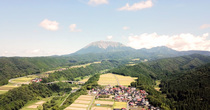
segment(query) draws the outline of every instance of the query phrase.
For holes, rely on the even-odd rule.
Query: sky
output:
[[[150,48],[158,46],[165,46],[179,51],[194,50],[203,50],[210,51],[210,5],[210,0],[0,0],[0,56],[45,56],[70,54],[82,48],[92,42],[102,40],[120,42],[135,49],[146,48]]]

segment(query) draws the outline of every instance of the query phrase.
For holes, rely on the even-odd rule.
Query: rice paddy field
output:
[[[91,104],[94,100],[94,96],[86,95],[81,95],[81,96],[77,98],[74,102],[74,103],[71,104],[71,105],[64,109],[65,110],[87,110],[90,106],[91,108]]]
[[[133,82],[138,78],[136,77],[132,77],[128,76],[116,75],[115,73],[115,75],[117,78],[120,84],[121,85],[125,86],[130,85],[131,82]]]
[[[121,85],[127,86],[131,84],[129,83],[136,81],[134,80],[138,78],[135,77],[125,76],[113,74],[111,73],[106,73],[108,74],[104,74],[100,75],[100,78],[98,82],[99,85],[109,85],[113,86],[118,85],[118,82],[120,86]]]
[[[99,85],[112,85],[110,86],[118,85],[118,83],[116,79],[112,73],[106,73],[108,74],[104,74],[100,75],[100,78],[98,82]]]
[[[116,109],[127,108],[127,103],[125,102],[115,102],[114,105],[115,110]]]

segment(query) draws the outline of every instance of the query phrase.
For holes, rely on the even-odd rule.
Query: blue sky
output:
[[[210,31],[210,13],[209,0],[132,0],[0,0],[0,56],[43,56],[68,54],[76,51],[94,41],[104,40],[121,42],[126,45],[137,49],[142,48],[149,48],[157,46],[167,46],[176,50],[206,50],[210,51],[210,39],[209,35]]]

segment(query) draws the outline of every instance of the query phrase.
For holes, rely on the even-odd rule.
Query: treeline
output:
[[[33,83],[35,84],[25,85],[24,85],[18,88],[16,88],[7,92],[7,93],[0,95],[0,110],[17,110],[24,106],[28,101],[33,100],[34,100],[39,97],[44,97],[42,98],[48,97],[52,95],[52,90],[44,84],[39,84]]]
[[[60,82],[58,83],[53,84],[49,85],[40,83],[34,83],[27,85],[22,85],[22,86],[8,91],[7,93],[3,94],[0,95],[0,110],[18,110],[22,107],[28,102],[32,100],[39,100],[40,98],[44,98],[52,96],[53,93],[57,93],[61,95],[61,94],[65,92],[69,93],[71,90],[71,85],[67,83],[64,83]]]
[[[99,73],[101,70],[110,69],[116,67],[117,67],[122,63],[114,60],[102,60],[104,61],[100,61],[102,62],[97,64],[92,64],[88,66],[84,67],[77,68],[73,68],[61,71],[58,71],[50,74],[48,78],[44,78],[43,80],[44,84],[46,82],[52,82],[60,79],[71,80],[71,81],[75,79],[74,78],[78,77],[82,77],[95,74],[95,73]]]
[[[89,79],[79,90],[74,93],[71,94],[67,99],[63,105],[60,109],[62,110],[73,103],[80,95],[86,95],[87,94],[87,90],[89,90],[98,86],[97,80],[98,81],[100,77],[100,74],[96,74],[94,75],[90,78]]]
[[[210,62],[210,57],[196,54],[192,55],[173,58],[162,59],[139,64],[132,66],[124,66],[110,70],[110,72],[117,74],[119,74],[129,76],[138,77],[138,78],[137,82],[135,82],[131,83],[131,86],[134,86],[138,88],[146,90],[149,94],[148,98],[149,98],[150,103],[155,106],[158,106],[165,109],[175,109],[175,108],[179,109],[179,107],[175,106],[174,105],[174,104],[176,100],[172,100],[171,95],[170,93],[175,94],[180,94],[182,90],[181,89],[177,89],[176,85],[169,85],[168,82],[169,82],[171,78],[177,77],[181,77],[182,73],[188,71],[189,71],[197,67],[204,65],[209,62]],[[162,83],[167,90],[163,90],[164,95],[154,89],[155,81],[156,80],[163,80]],[[182,83],[178,83],[180,88],[181,87],[185,87],[190,84]],[[184,91],[184,93],[190,96],[195,92]],[[209,82],[205,81],[206,82],[202,84],[203,87],[207,87],[208,88],[207,84],[209,84]],[[197,100],[192,98],[188,98],[188,100],[189,104],[191,101]],[[204,77],[196,76],[201,80],[205,80]],[[170,100],[169,100],[164,97],[165,92],[167,95]],[[193,78],[188,78],[188,80],[193,82]],[[197,88],[192,86],[191,90],[195,90]],[[174,89],[173,90],[168,88],[172,87]],[[175,81],[171,81],[172,84]],[[176,95],[176,99],[178,96],[180,95]],[[199,99],[203,101],[203,98]],[[163,83],[164,80],[165,83]],[[201,71],[200,74],[202,73]],[[172,92],[175,91],[177,92]]]
[[[209,110],[210,108],[210,93],[209,95],[210,87],[210,64],[207,64],[207,65],[200,67],[194,70],[188,71],[190,72],[181,73],[178,75],[176,75],[170,76],[170,78],[162,80],[161,83],[161,91],[167,95],[167,99],[168,98],[174,102],[174,105],[177,110]]]
[[[1,58],[0,59],[0,85],[2,85],[7,84],[9,79],[23,76],[33,74],[35,74],[52,69],[52,68],[56,68],[56,67],[65,65],[69,62],[65,59],[53,57],[38,57],[30,58],[24,57],[26,58],[14,57],[9,58],[3,57]]]
[[[109,71],[111,72],[123,75],[130,76],[138,77],[139,74],[143,74],[146,76],[150,77],[155,80],[157,79],[161,79],[168,78],[170,75],[180,73],[180,72],[190,70],[196,67],[198,67],[210,62],[210,57],[197,54],[193,54],[193,55],[177,57],[173,58],[169,58],[157,60],[141,63],[138,64],[133,66],[122,66],[118,68],[115,68]]]

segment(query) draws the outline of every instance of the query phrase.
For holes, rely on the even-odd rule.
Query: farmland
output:
[[[91,107],[91,105],[94,100],[94,96],[86,95],[82,95],[74,101],[75,102],[71,104],[71,105],[64,109],[65,110],[73,110],[71,109],[76,110],[86,110]]]
[[[118,75],[110,73],[108,73],[106,74],[100,75],[100,78],[98,82],[99,85],[113,85],[111,86],[118,85],[122,85],[127,86],[131,84],[129,83],[136,81],[134,80],[138,78],[127,76]]]
[[[39,100],[35,100],[31,101],[24,106],[21,110],[38,110],[38,108],[42,108],[43,103],[45,103],[45,102],[50,100],[54,97],[52,96],[53,97],[43,98]]]
[[[31,80],[37,77],[36,75],[27,75],[29,76],[22,77],[11,79],[10,79],[8,84],[6,85],[0,86],[0,94],[6,93],[7,91],[17,87],[21,86],[21,84],[28,84],[32,81]]]

